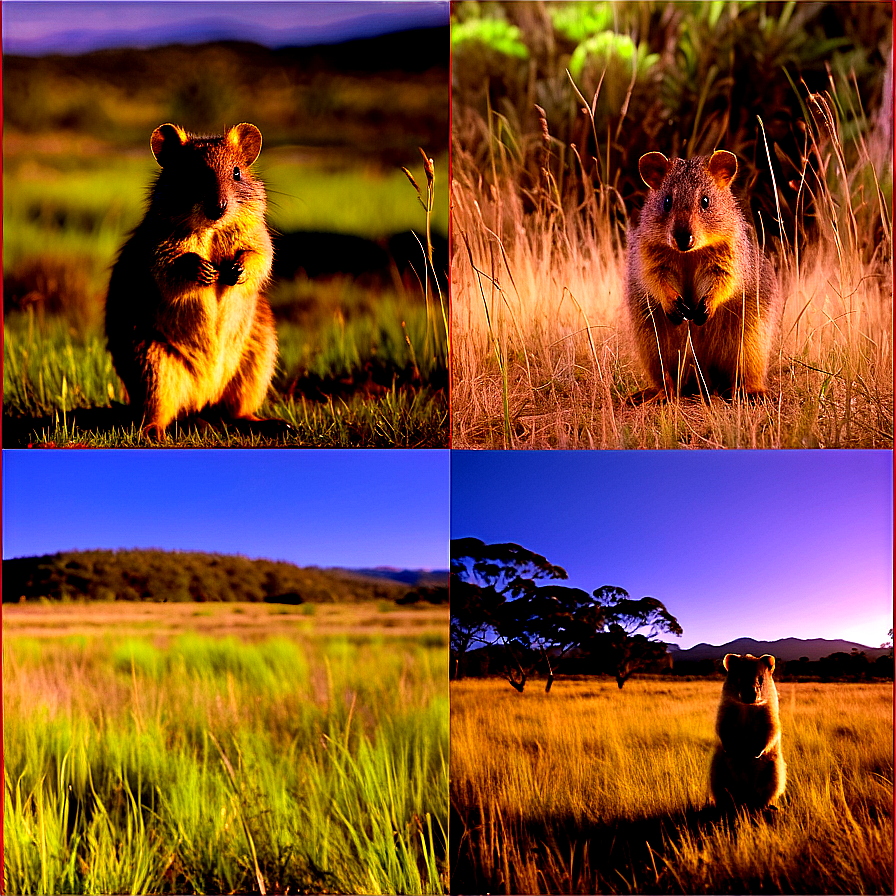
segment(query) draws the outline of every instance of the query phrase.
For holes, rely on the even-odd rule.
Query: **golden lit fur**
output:
[[[213,406],[229,417],[257,420],[256,413],[264,399],[273,374],[276,352],[276,337],[271,308],[261,293],[270,275],[273,253],[265,218],[266,200],[263,184],[249,170],[261,149],[261,134],[254,125],[243,123],[231,128],[221,137],[198,138],[169,123],[154,130],[150,147],[162,170],[152,190],[147,215],[123,247],[111,275],[106,310],[106,331],[112,358],[146,433],[160,437],[175,418]]]

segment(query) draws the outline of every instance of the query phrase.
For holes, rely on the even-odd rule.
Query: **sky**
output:
[[[670,640],[683,649],[702,643],[720,645],[740,637],[775,640],[787,637],[845,639],[876,648],[887,639],[892,622],[892,453],[885,451],[813,451],[453,452],[451,460],[452,494],[451,538],[476,537],[487,543],[515,542],[567,570],[569,585],[591,591],[608,584],[625,588],[634,599],[650,595],[662,601],[683,627],[684,636]]]
[[[414,28],[448,25],[449,5],[445,0],[288,0],[100,0],[2,0],[3,52],[35,56],[46,53],[76,54],[109,47],[146,47],[174,42],[191,43],[225,39],[252,41],[271,48],[333,43]]]
[[[384,566],[419,569],[448,568],[449,468],[448,451],[310,450],[153,450],[3,451],[2,534],[4,559],[80,549],[153,548],[233,553],[310,565],[356,568]]]

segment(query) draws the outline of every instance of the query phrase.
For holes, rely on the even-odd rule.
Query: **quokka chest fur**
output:
[[[153,131],[150,148],[162,169],[151,190],[147,214],[123,246],[111,275],[106,307],[106,335],[114,363],[145,433],[161,437],[173,419],[212,406],[228,417],[255,420],[272,379],[276,354],[276,336],[271,308],[262,293],[270,274],[273,250],[265,220],[266,198],[263,183],[249,171],[261,150],[261,134],[256,126],[243,122],[217,137],[196,137],[169,123]]]

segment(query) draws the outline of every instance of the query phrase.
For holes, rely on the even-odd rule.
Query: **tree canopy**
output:
[[[469,653],[477,649],[497,661],[503,676],[520,693],[537,666],[547,670],[546,691],[551,689],[557,664],[570,653],[591,657],[599,671],[613,674],[620,689],[635,671],[666,658],[666,644],[658,638],[662,634],[682,635],[681,625],[660,600],[650,597],[635,599],[618,586],[603,586],[592,593],[558,583],[568,578],[565,570],[515,543],[487,544],[473,537],[451,541],[451,646],[454,677],[462,677]]]

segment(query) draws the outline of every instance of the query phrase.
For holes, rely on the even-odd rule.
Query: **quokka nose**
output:
[[[673,238],[677,246],[680,251],[685,251],[691,248],[694,242],[694,238],[692,233],[689,228],[683,227],[674,228],[673,234]]]

